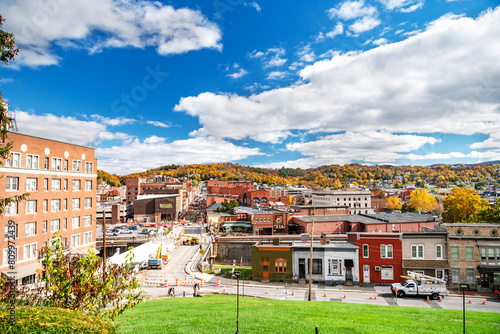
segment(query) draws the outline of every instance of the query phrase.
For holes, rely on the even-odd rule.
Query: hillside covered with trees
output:
[[[439,187],[454,185],[474,184],[476,189],[480,190],[489,185],[499,186],[500,177],[499,175],[500,165],[496,162],[491,164],[463,165],[409,166],[400,166],[382,165],[370,166],[357,164],[335,165],[324,166],[309,169],[291,168],[272,169],[239,165],[230,163],[196,164],[182,166],[176,165],[168,165],[138,173],[134,173],[122,176],[109,174],[104,171],[98,171],[98,179],[112,185],[124,184],[126,178],[131,178],[135,177],[146,178],[158,175],[163,175],[175,178],[184,177],[202,181],[216,178],[220,180],[245,180],[272,185],[283,184],[340,188],[350,183],[361,185],[377,184],[381,182],[392,183],[395,188],[401,188],[405,185],[413,184],[417,187],[421,187],[428,183],[434,184]]]

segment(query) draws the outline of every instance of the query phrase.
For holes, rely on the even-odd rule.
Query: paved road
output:
[[[395,298],[391,293],[388,287],[376,287],[370,291],[360,290],[360,288],[352,289],[348,287],[328,288],[323,288],[316,286],[313,289],[312,300],[324,302],[336,302],[383,305],[394,306],[407,306],[429,308],[437,308],[462,310],[463,305],[462,296],[454,295],[446,296],[441,302],[432,300],[427,302],[426,298],[416,297]],[[270,286],[258,285],[254,282],[245,281],[245,287],[240,280],[239,292],[240,296],[247,296],[272,299],[306,301],[308,300],[308,289],[303,286],[294,285],[282,286]],[[500,313],[500,298],[485,298],[478,296],[466,297],[466,310],[472,311],[493,312]],[[201,289],[201,294],[230,294],[234,295],[238,292],[235,284],[223,284],[217,286],[216,281],[206,283]],[[190,298],[193,294],[193,284],[175,287],[176,297],[180,297],[185,296]],[[163,297],[167,295],[167,289],[163,287],[146,287],[145,289],[150,297]],[[482,304],[484,299],[486,304]]]

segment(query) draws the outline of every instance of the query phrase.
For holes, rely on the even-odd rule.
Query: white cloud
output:
[[[406,13],[412,12],[423,7],[424,3],[424,1],[419,1],[419,2],[413,5],[406,8],[401,8],[400,11]]]
[[[313,62],[316,58],[315,52],[311,50],[311,48],[309,44],[301,48],[297,53],[300,57],[300,61],[305,62]]]
[[[418,1],[416,0],[378,0],[389,10],[394,10],[394,9],[408,6],[413,4]]]
[[[101,116],[101,115],[94,114],[90,116],[93,120],[102,124],[113,126],[118,126],[127,124],[131,124],[135,122],[137,120],[128,118],[120,117],[114,119]]]
[[[256,11],[260,12],[261,10],[261,9],[260,5],[256,2],[255,1],[249,4],[249,5],[255,8],[256,10]]]
[[[170,127],[171,126],[167,124],[162,122],[156,121],[148,121],[145,123],[159,127],[166,128]]]
[[[255,50],[249,54],[249,57],[254,58],[260,58],[263,63],[264,68],[276,67],[280,67],[284,65],[287,61],[287,59],[283,57],[286,53],[286,50],[281,47],[279,48],[270,48],[264,52]]]
[[[237,79],[242,77],[249,73],[241,67],[238,72],[233,73],[229,74],[227,74],[227,76],[233,78],[233,79]]]
[[[387,39],[385,38],[379,38],[381,39],[374,40],[372,43],[376,45],[384,45],[388,43]]]
[[[376,8],[372,6],[365,6],[364,0],[358,1],[346,1],[340,5],[336,8],[332,8],[327,11],[331,19],[336,17],[344,20],[348,20],[368,16],[373,16],[377,14]]]
[[[500,129],[500,94],[495,94],[500,88],[500,31],[500,7],[474,19],[466,17],[456,18],[445,16],[429,25],[426,30],[401,42],[383,45],[365,52],[337,53],[332,59],[319,61],[303,69],[300,73],[302,83],[296,83],[289,87],[274,89],[246,97],[235,95],[207,93],[181,99],[174,109],[199,118],[201,128],[192,132],[192,136],[212,136],[223,138],[243,139],[277,131],[282,134],[292,131],[338,132],[347,131],[362,133],[366,131],[383,131],[391,133],[448,133],[468,135],[476,133],[490,134]]]
[[[285,71],[273,71],[269,73],[268,72],[267,79],[273,80],[280,79],[288,75],[289,73]]]
[[[342,34],[344,30],[343,27],[342,23],[338,22],[335,27],[334,29],[327,33],[326,32],[326,37],[330,38],[334,38],[337,34],[338,35]]]
[[[16,110],[15,114],[17,126],[20,133],[43,137],[81,145],[87,145],[101,139],[105,140],[110,139],[115,139],[111,133],[107,132],[104,124],[93,121],[82,121],[72,117],[60,116],[56,116],[52,114],[37,115],[23,111]],[[103,138],[101,138],[101,132]]]
[[[356,34],[371,30],[377,26],[382,22],[376,18],[366,16],[356,21],[351,25],[349,27],[350,30]]]
[[[122,175],[133,172],[137,172],[167,164],[190,164],[237,161],[248,157],[263,154],[256,148],[249,148],[235,145],[229,142],[209,137],[207,138],[193,138],[186,140],[179,140],[168,143],[164,138],[153,136],[141,141],[136,139],[129,144],[107,148],[97,148],[95,152],[98,159],[98,168],[111,173],[116,173]],[[140,159],[132,159],[129,157],[140,157]]]
[[[171,6],[147,0],[74,0],[70,1],[62,0],[46,1],[24,0],[22,1],[8,1],[2,7],[2,14],[9,19],[5,21],[5,29],[15,33],[17,43],[23,48],[17,62],[30,66],[43,66],[59,64],[60,58],[54,51],[55,44],[85,49],[92,53],[101,51],[106,48],[119,48],[132,47],[136,48],[155,47],[160,55],[176,54],[206,48],[221,49],[221,32],[217,25],[211,22],[198,11],[185,8],[176,9]]]

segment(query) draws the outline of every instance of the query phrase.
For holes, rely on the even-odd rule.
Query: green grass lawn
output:
[[[315,332],[315,327],[319,327],[319,333],[431,333],[462,333],[462,310],[454,310],[383,306],[332,302],[285,301],[240,297],[239,330],[241,334],[279,333],[294,334]],[[120,326],[117,332],[135,334],[148,333],[234,333],[236,329],[236,296],[207,295],[201,298],[178,298],[147,301],[124,313],[119,319]],[[466,311],[466,333],[500,333],[500,314],[480,312]]]

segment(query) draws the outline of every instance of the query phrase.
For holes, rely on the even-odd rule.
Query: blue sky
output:
[[[473,0],[271,1],[217,0],[201,1],[60,0],[4,0],[0,5],[0,14],[5,18],[4,29],[15,33],[21,52],[15,61],[0,67],[0,87],[11,111],[15,111],[19,132],[95,147],[100,169],[113,173],[124,174],[168,164],[227,162],[275,168],[282,166],[308,168],[322,165],[350,163],[424,165],[439,163],[467,163],[500,159],[500,9],[498,1]]]

